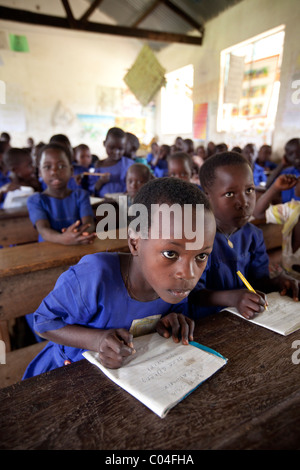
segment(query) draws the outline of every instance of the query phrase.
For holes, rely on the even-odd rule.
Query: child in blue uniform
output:
[[[104,174],[100,176],[89,176],[89,191],[97,197],[104,197],[105,194],[124,192],[126,191],[126,177],[127,169],[135,162],[132,160],[124,156],[126,140],[126,134],[122,129],[115,127],[108,130],[104,143],[107,155],[107,159],[99,160],[95,165],[96,173],[100,173]]]
[[[292,292],[293,299],[298,300],[299,283],[295,280],[284,275],[270,279],[269,274],[269,260],[266,250],[262,231],[249,222],[255,207],[255,191],[250,163],[240,154],[233,152],[225,152],[211,157],[204,162],[200,169],[200,182],[211,204],[217,223],[217,231],[212,254],[209,259],[206,269],[197,287],[190,296],[189,300],[196,318],[200,316],[218,311],[221,307],[231,306],[236,307],[244,317],[251,318],[265,306],[264,294],[260,295],[247,290],[238,276],[236,271],[240,271],[254,288],[266,293],[272,291],[278,290],[285,294],[287,290]],[[200,308],[200,304],[210,306],[209,310]]]
[[[170,155],[169,155],[167,160],[168,164],[168,176],[172,177],[176,177],[182,179],[186,181],[191,181],[192,173],[192,159],[188,153],[182,152],[176,152]]]
[[[65,148],[57,143],[50,143],[44,147],[39,163],[40,173],[43,180],[46,185],[46,189],[41,193],[37,193],[33,195],[28,199],[27,204],[30,218],[39,233],[39,241],[49,241],[67,245],[92,243],[95,237],[94,230],[94,216],[92,208],[90,204],[88,192],[79,188],[72,190],[67,186],[72,173],[72,167]]]
[[[193,338],[194,321],[181,313],[189,293],[195,286],[205,267],[212,248],[216,229],[215,220],[207,200],[202,191],[193,184],[175,178],[153,179],[142,187],[135,198],[135,204],[145,207],[146,213],[142,232],[133,228],[132,221],[129,226],[128,241],[130,253],[99,253],[86,256],[78,263],[60,276],[53,291],[46,297],[35,313],[35,331],[50,341],[27,368],[24,379],[81,359],[83,350],[90,350],[98,352],[103,365],[110,368],[119,368],[125,358],[133,353],[134,343],[133,337],[150,331],[144,328],[145,324],[166,338],[172,335],[175,342],[186,344]],[[175,222],[169,218],[168,222],[172,234],[165,237],[152,206],[163,205],[170,206],[177,204],[183,209]],[[192,237],[185,238],[185,232],[181,237],[173,235],[177,226],[182,226],[185,216],[186,204],[192,205],[192,221],[195,234],[203,229],[203,238],[195,245],[187,245]],[[195,215],[200,203],[204,209],[204,227]]]

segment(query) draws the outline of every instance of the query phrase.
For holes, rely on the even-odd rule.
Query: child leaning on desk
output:
[[[264,293],[275,291],[279,291],[283,294],[289,292],[297,301],[299,293],[299,283],[283,273],[279,276],[271,279],[269,275],[269,259],[267,254],[262,231],[249,222],[254,210],[256,200],[252,169],[249,162],[241,154],[233,152],[225,152],[215,155],[206,160],[200,169],[200,183],[209,200],[217,222],[217,231],[212,254],[209,258],[206,269],[197,286],[189,297],[189,303],[195,318],[219,311],[223,307],[233,306],[246,318],[253,318],[266,304]],[[240,271],[253,288],[258,290],[261,294],[246,289],[242,281],[236,273]]]
[[[95,230],[94,215],[90,202],[88,192],[80,188],[72,190],[68,186],[68,182],[72,175],[72,166],[65,147],[58,143],[49,143],[42,149],[39,165],[40,174],[43,180],[46,185],[46,189],[41,193],[34,194],[28,199],[27,204],[30,219],[37,230],[39,234],[39,241],[48,241],[68,245],[86,244],[92,243],[95,237],[94,228]]]
[[[293,175],[281,174],[264,194],[258,200],[254,212],[255,218],[266,218],[267,223],[279,224],[283,225],[282,232],[282,266],[287,273],[300,281],[300,178]],[[271,205],[272,201],[283,191],[289,190],[293,187],[295,194],[299,200],[292,200],[286,203]]]
[[[130,253],[100,253],[84,256],[81,261],[60,276],[53,291],[46,297],[34,315],[34,325],[36,332],[50,341],[39,354],[29,365],[23,378],[27,378],[81,359],[83,350],[90,350],[98,352],[103,365],[110,368],[119,368],[126,357],[134,353],[134,341],[132,331],[137,335],[147,333],[156,329],[159,334],[167,338],[172,335],[174,341],[186,344],[193,339],[194,321],[181,313],[189,293],[195,286],[202,274],[212,249],[216,228],[215,219],[205,196],[202,191],[193,184],[174,178],[152,179],[140,189],[135,199],[139,211],[144,206],[144,218],[133,219],[130,223],[128,231],[128,242]],[[181,209],[180,214],[174,219],[171,211],[167,220],[163,217],[164,228],[170,229],[169,234],[159,225],[158,206],[164,204],[168,208],[176,203]],[[185,237],[185,231],[181,228],[190,214],[190,228],[193,227],[193,236]],[[197,216],[200,203],[203,212],[203,218]],[[203,236],[199,241],[195,235],[203,229]],[[150,331],[143,328],[150,325]],[[142,231],[136,231],[139,225]],[[179,233],[181,229],[181,236],[174,236]]]

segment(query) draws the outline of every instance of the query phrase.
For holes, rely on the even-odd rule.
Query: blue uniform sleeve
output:
[[[80,218],[88,216],[90,216],[94,217],[94,213],[92,207],[90,203],[89,195],[88,191],[82,189],[78,190],[79,195],[78,201],[80,213]]]
[[[40,195],[41,194],[34,194],[28,198],[27,202],[27,206],[29,214],[29,217],[31,221],[34,226],[38,220],[49,220],[47,213],[43,207],[42,202]]]

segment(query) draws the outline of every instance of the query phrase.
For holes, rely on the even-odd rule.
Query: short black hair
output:
[[[125,134],[126,138],[130,143],[133,150],[138,150],[140,146],[140,144],[139,140],[136,135],[129,132],[126,132]]]
[[[109,129],[106,135],[105,141],[108,137],[113,136],[111,137],[121,138],[125,138],[126,136],[125,131],[118,127],[113,127]]]
[[[152,179],[140,188],[134,199],[134,204],[139,204],[144,205],[147,210],[148,218],[148,228],[151,227],[151,204],[166,204],[170,205],[177,204],[181,206],[188,204],[196,208],[197,204],[203,205],[205,210],[212,212],[212,210],[208,199],[202,190],[196,185],[178,178],[160,177],[161,178]],[[130,222],[135,218],[131,215],[127,221]]]
[[[132,170],[136,169],[136,170],[140,171],[143,175],[149,181],[151,177],[151,172],[149,167],[143,163],[137,162],[129,166],[126,173],[127,174]]]
[[[227,151],[213,155],[204,161],[202,165],[199,170],[199,177],[201,186],[205,189],[212,185],[215,179],[215,172],[216,168],[225,166],[229,166],[248,165],[252,172],[251,165],[247,159],[240,153],[231,151]]]
[[[12,170],[15,167],[21,164],[24,159],[29,157],[32,158],[30,153],[31,152],[24,148],[17,148],[11,147],[13,148],[9,148],[4,154],[3,157],[3,161],[4,165],[8,170]]]
[[[190,155],[188,153],[180,151],[178,151],[168,155],[167,160],[168,162],[172,160],[177,160],[186,161],[189,165],[192,170],[193,164],[192,159]]]
[[[40,164],[41,159],[44,152],[50,149],[56,150],[64,153],[66,156],[70,164],[72,164],[73,159],[71,154],[69,148],[64,145],[57,142],[49,142],[49,143],[45,145],[40,149],[36,159],[36,166],[39,166]]]
[[[290,140],[286,142],[285,146],[285,150],[288,146],[299,145],[300,145],[300,138],[294,138],[290,139]]]

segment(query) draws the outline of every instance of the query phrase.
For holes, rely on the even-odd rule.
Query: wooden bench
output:
[[[22,207],[24,208],[0,210],[0,246],[7,247],[14,245],[38,242],[38,234],[36,230],[33,226],[29,218],[28,211],[26,207]]]
[[[83,256],[97,252],[116,251],[125,252],[129,251],[127,239],[121,238],[101,240],[96,238],[94,244],[83,246],[65,246],[46,242],[40,243],[33,243],[26,245],[0,249],[0,337],[5,343],[9,364],[15,364],[14,369],[19,374],[24,365],[24,371],[26,366],[35,355],[41,346],[36,344],[26,351],[11,350],[11,346],[9,330],[9,324],[18,318],[34,312],[44,298],[53,288],[58,277],[72,265],[76,264]],[[8,375],[0,368],[0,388],[21,379],[20,376],[9,371]]]

